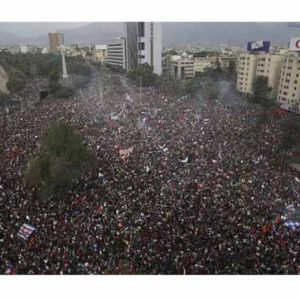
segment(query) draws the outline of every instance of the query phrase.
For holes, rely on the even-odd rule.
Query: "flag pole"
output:
[[[140,103],[142,100],[142,79],[140,74]]]

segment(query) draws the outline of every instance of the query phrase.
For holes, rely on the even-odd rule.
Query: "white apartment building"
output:
[[[252,87],[254,80],[256,76],[256,72],[258,56],[255,54],[243,53],[239,55],[238,60],[238,67],[237,86],[237,90],[243,93],[247,94],[252,93]]]
[[[107,51],[107,45],[93,45],[91,51],[92,55],[92,59],[97,62],[103,62],[106,57]]]
[[[237,57],[235,56],[230,55],[226,56],[220,56],[219,59],[220,69],[224,71],[226,71],[231,68],[232,65],[233,67],[233,69],[236,70],[237,61]]]
[[[117,68],[120,68],[126,70],[127,66],[126,65],[126,42],[125,38],[121,38],[107,44],[107,50],[106,63]]]
[[[280,103],[282,108],[296,112],[300,114],[300,55],[296,53],[291,53],[284,56],[283,66],[281,70],[280,80],[279,84],[278,95],[277,99]]]
[[[259,54],[257,63],[256,76],[263,76],[268,78],[268,86],[272,89],[274,94],[277,95],[280,77],[282,65],[283,65],[284,56],[280,54],[273,54],[265,53],[263,54]]]
[[[161,24],[156,22],[127,22],[125,30],[126,34],[126,49],[127,71],[133,70],[135,68],[139,65],[146,63],[153,67],[153,72],[161,76],[162,70],[162,31]]]
[[[194,64],[194,70],[195,74],[198,73],[202,73],[206,71],[208,69],[213,69],[217,68],[217,66],[218,58],[215,56],[208,56],[204,57],[195,57]]]
[[[187,79],[192,78],[195,76],[194,67],[194,60],[190,58],[183,58],[180,56],[172,56],[171,59],[170,63],[171,73],[172,76],[177,79]]]
[[[265,76],[268,80],[268,85],[272,90],[275,96],[277,95],[279,84],[280,76],[284,58],[283,54],[277,53],[241,53],[238,58],[238,66],[237,89],[238,91],[249,94],[252,93],[252,89],[253,83],[256,77],[261,76]]]

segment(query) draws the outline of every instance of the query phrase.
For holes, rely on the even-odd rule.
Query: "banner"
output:
[[[268,52],[270,47],[270,41],[264,41],[260,40],[262,41],[254,41],[248,42],[247,47],[247,51],[261,51]]]
[[[290,43],[290,45],[289,50],[294,51],[300,51],[300,37],[296,37],[298,38],[291,38]]]

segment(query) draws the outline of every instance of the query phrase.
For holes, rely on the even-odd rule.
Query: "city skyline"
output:
[[[282,46],[287,45],[289,38],[296,35],[300,29],[287,22],[223,22],[201,22],[162,22],[163,47],[165,47],[183,44],[215,46],[225,43],[237,46],[242,46],[249,40],[253,40],[266,39]],[[108,42],[117,36],[125,36],[124,22],[96,22],[94,23],[66,22],[20,23],[13,22],[9,23],[0,23],[0,45],[9,44],[36,44],[45,45],[47,42],[47,34],[51,31],[63,31],[65,35],[66,44],[78,43],[87,44]]]

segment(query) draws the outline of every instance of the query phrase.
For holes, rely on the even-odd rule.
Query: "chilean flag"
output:
[[[23,239],[26,240],[27,240],[32,233],[32,232],[36,230],[36,228],[31,225],[27,224],[24,223],[19,230],[17,234],[17,236],[18,236]]]

